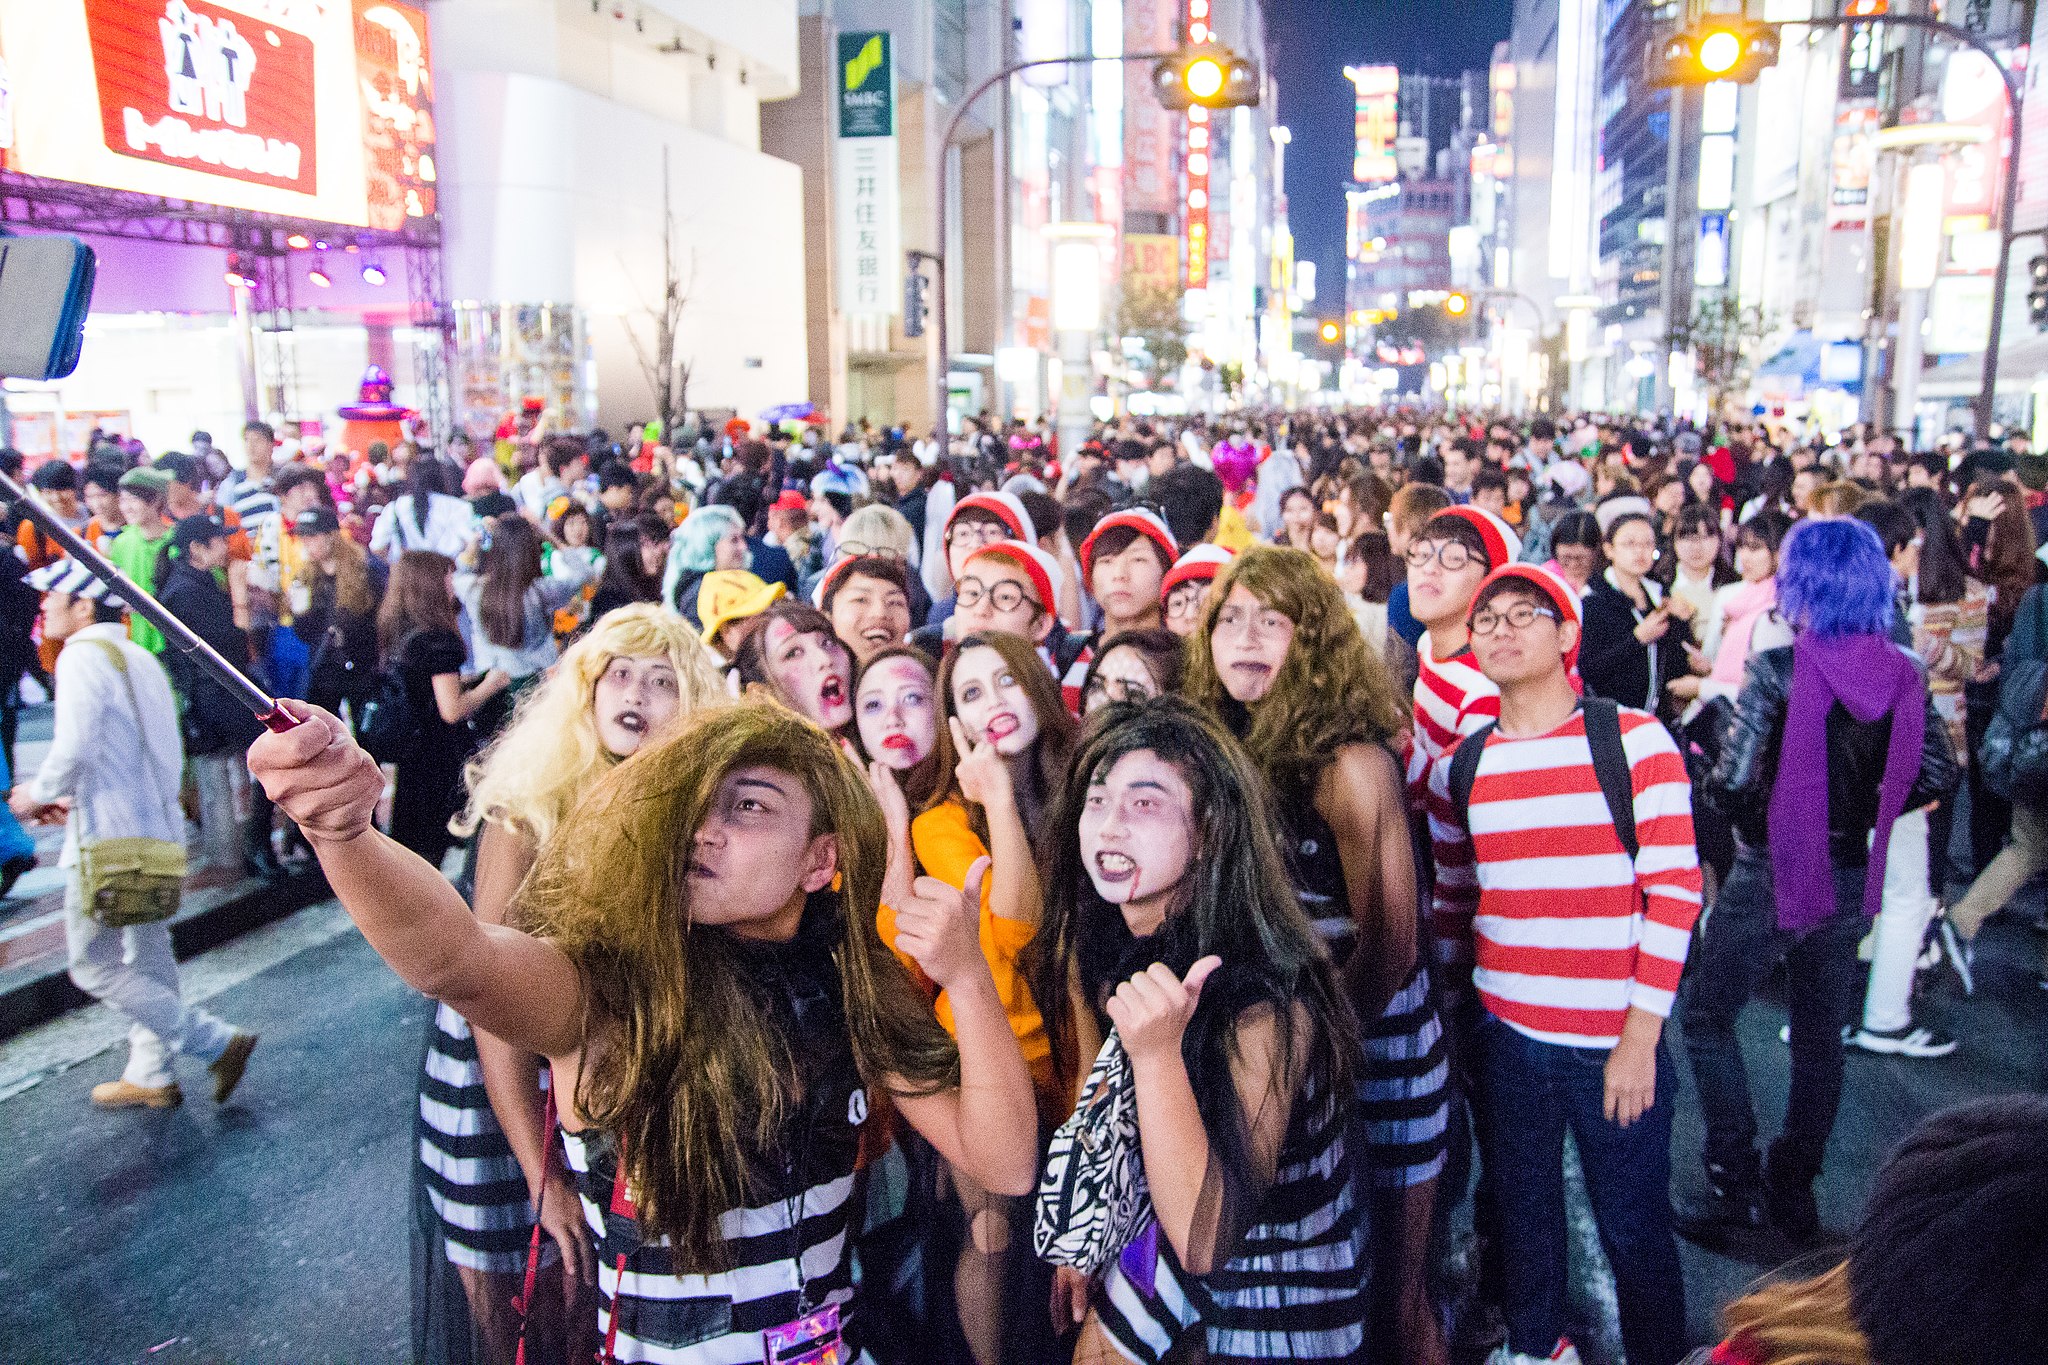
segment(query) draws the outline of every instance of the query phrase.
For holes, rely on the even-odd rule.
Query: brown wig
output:
[[[986,822],[979,807],[964,800],[954,775],[960,756],[953,743],[948,720],[958,714],[953,700],[953,677],[957,661],[967,649],[986,646],[997,651],[1024,690],[1039,727],[1030,771],[1037,785],[1036,797],[1043,800],[1056,790],[1064,772],[1079,726],[1062,701],[1058,683],[1031,643],[1020,636],[994,631],[965,636],[946,654],[936,679],[941,710],[935,751],[943,783],[922,809],[932,809],[949,799],[958,799],[969,811],[971,828],[987,844]]]
[[[378,617],[378,631],[381,650],[389,660],[408,637],[422,630],[435,630],[459,635],[459,615],[448,581],[456,566],[448,557],[432,551],[406,550],[394,566]]]
[[[476,619],[484,637],[499,648],[517,649],[524,643],[526,623],[525,600],[530,587],[542,577],[540,534],[523,517],[504,516],[490,523],[481,543],[478,566],[479,589]]]
[[[942,776],[951,770],[941,766],[938,739],[946,730],[943,707],[937,689],[938,666],[925,651],[908,644],[888,647],[871,656],[867,662],[858,666],[851,691],[855,709],[854,740],[858,743],[858,697],[861,680],[870,669],[890,659],[905,658],[918,663],[934,681],[934,748],[923,760],[900,776],[908,808],[914,812],[928,808],[940,793]],[[875,755],[866,754],[864,743],[861,747],[864,756],[872,761]]]
[[[1309,553],[1275,546],[1251,546],[1222,568],[1213,586],[1189,648],[1186,696],[1221,720],[1241,741],[1281,794],[1297,794],[1311,789],[1323,766],[1346,744],[1387,742],[1406,719],[1403,707],[1379,655],[1365,640],[1337,585]],[[1223,603],[1237,586],[1294,622],[1295,631],[1287,656],[1266,697],[1252,709],[1230,697],[1215,667],[1211,639]]]
[[[859,769],[824,731],[785,708],[754,701],[699,713],[601,778],[548,841],[513,907],[518,926],[551,941],[575,963],[586,993],[589,1028],[576,1104],[592,1123],[618,1136],[624,1171],[648,1231],[671,1239],[678,1274],[710,1273],[728,1264],[719,1217],[775,1195],[750,1181],[747,1153],[772,1150],[800,1104],[789,1046],[757,999],[759,988],[727,928],[693,924],[688,867],[697,831],[728,774],[750,766],[768,766],[800,780],[812,802],[812,835],[836,835],[840,890],[814,893],[810,909],[824,909],[837,919],[835,956],[854,1055],[868,1085],[897,1079],[919,1094],[959,1085],[959,1053],[905,967],[882,944],[875,926],[887,853],[884,820]]]
[[[1973,482],[1963,501],[1994,492],[2003,498],[2005,508],[1991,524],[1988,540],[1974,561],[1974,576],[1996,589],[1990,611],[1990,626],[1993,639],[2002,639],[2011,630],[2022,600],[2034,581],[2036,548],[2023,487],[2008,476],[1985,476]]]
[[[330,538],[333,566],[331,573],[325,565],[317,562],[309,566],[315,580],[332,577],[335,605],[341,612],[358,617],[366,616],[376,610],[378,604],[371,589],[366,550],[352,538],[342,533],[334,533]]]

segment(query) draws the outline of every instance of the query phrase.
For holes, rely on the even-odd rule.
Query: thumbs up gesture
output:
[[[896,906],[896,948],[911,957],[934,984],[948,990],[977,972],[986,974],[989,969],[980,949],[979,926],[982,885],[989,869],[989,859],[983,856],[970,867],[964,891],[932,877],[918,877],[906,902]]]
[[[1156,962],[1118,987],[1107,1003],[1107,1012],[1134,1064],[1158,1063],[1170,1057],[1178,1062],[1183,1034],[1198,1002],[1204,984],[1221,964],[1221,958],[1211,954],[1196,961],[1183,979],[1164,965]]]

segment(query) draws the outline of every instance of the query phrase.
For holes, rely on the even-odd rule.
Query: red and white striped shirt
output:
[[[1419,670],[1414,689],[1414,726],[1407,775],[1410,806],[1423,814],[1431,842],[1435,865],[1431,918],[1437,961],[1463,966],[1470,963],[1469,926],[1477,900],[1469,849],[1449,800],[1433,793],[1435,769],[1446,767],[1458,741],[1499,716],[1499,688],[1478,669],[1469,645],[1442,662],[1435,659],[1428,635],[1419,642]]]
[[[1629,760],[1639,852],[1631,865],[1599,786],[1581,712],[1547,735],[1525,738],[1489,735],[1474,780],[1468,812],[1478,894],[1477,913],[1467,927],[1475,963],[1473,981],[1483,1006],[1512,1027],[1542,1041],[1577,1047],[1613,1047],[1630,1007],[1669,1017],[1703,896],[1685,767],[1670,734],[1649,713],[1621,708],[1622,746]],[[1449,808],[1448,761],[1432,772],[1431,793]]]

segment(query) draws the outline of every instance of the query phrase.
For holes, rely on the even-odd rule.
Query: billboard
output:
[[[0,66],[9,114],[0,124],[0,165],[21,174],[336,224],[394,230],[435,213],[435,138],[426,18],[417,5],[361,0],[337,4],[283,4],[273,0],[83,0],[83,4],[51,4],[44,0],[0,0]]]
[[[1122,198],[1125,213],[1171,217],[1178,209],[1178,180],[1174,160],[1177,147],[1177,121],[1161,104],[1152,86],[1151,63],[1129,62],[1121,64],[1121,77],[1124,82]],[[1124,0],[1123,50],[1129,52],[1165,51],[1175,48],[1178,8],[1174,0]]]
[[[1353,181],[1363,184],[1381,183],[1398,179],[1399,170],[1393,150],[1398,132],[1398,102],[1400,83],[1400,70],[1392,65],[1346,68],[1355,90],[1354,132],[1355,141]]]

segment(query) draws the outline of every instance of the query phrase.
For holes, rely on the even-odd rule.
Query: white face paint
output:
[[[680,707],[680,690],[675,668],[666,656],[621,657],[609,659],[595,686],[592,705],[594,722],[602,743],[615,757],[626,758],[636,752],[648,735],[673,719]]]
[[[1091,782],[1078,825],[1082,858],[1098,895],[1120,908],[1132,934],[1142,937],[1155,932],[1171,908],[1190,868],[1195,846],[1192,794],[1182,772],[1150,750],[1140,750],[1124,755]]]
[[[954,710],[972,739],[992,743],[1000,755],[1010,758],[1028,751],[1039,736],[1039,720],[1026,689],[1011,671],[1008,663],[996,649],[985,645],[963,650],[955,661],[952,682]]]
[[[933,679],[923,664],[913,658],[897,655],[870,666],[861,678],[855,704],[859,732],[867,753],[889,768],[900,771],[913,768],[932,752],[936,737],[936,716]]]

